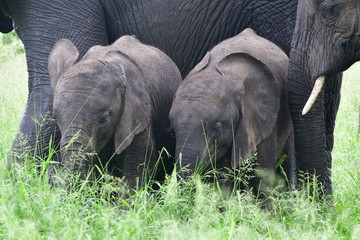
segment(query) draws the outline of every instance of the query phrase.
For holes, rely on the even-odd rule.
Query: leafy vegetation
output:
[[[25,107],[27,92],[27,79],[25,57],[19,41],[14,37],[0,36],[0,181],[0,239],[360,239],[360,153],[359,114],[360,102],[358,78],[360,74],[360,65],[356,64],[344,74],[342,100],[337,120],[333,158],[334,204],[331,208],[325,203],[319,202],[308,194],[310,187],[314,183],[311,179],[304,189],[292,192],[283,192],[275,190],[269,195],[270,207],[266,208],[249,194],[236,191],[225,195],[215,184],[206,184],[197,176],[186,182],[178,182],[175,173],[154,192],[148,186],[129,195],[115,197],[114,192],[124,190],[122,182],[104,176],[101,189],[96,182],[92,185],[85,184],[71,190],[58,186],[52,187],[48,184],[47,165],[51,159],[44,159],[40,164],[30,156],[23,167],[14,168],[10,171],[6,170],[7,157],[20,122],[22,112]]]
[[[18,38],[15,32],[13,31],[7,34],[2,34],[1,37],[0,43],[2,47],[3,48],[8,49],[12,52],[17,53],[25,53],[24,48],[21,42]]]

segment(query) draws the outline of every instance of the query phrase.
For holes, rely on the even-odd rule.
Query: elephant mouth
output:
[[[302,111],[302,115],[306,115],[311,109],[315,102],[317,98],[321,92],[325,82],[326,76],[324,75],[320,75],[322,76],[317,77],[315,81],[314,86],[310,95]]]

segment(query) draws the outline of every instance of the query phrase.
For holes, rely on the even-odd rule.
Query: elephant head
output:
[[[61,133],[61,150],[62,160],[65,166],[72,171],[78,171],[83,179],[89,168],[89,159],[79,157],[80,152],[100,152],[110,142],[111,146],[116,146],[110,151],[120,154],[131,142],[134,136],[148,127],[150,116],[150,111],[146,94],[136,91],[129,90],[128,81],[134,76],[133,71],[121,64],[131,61],[127,55],[110,47],[104,47],[98,46],[91,48],[81,61],[76,62],[79,54],[75,46],[68,40],[63,39],[58,41],[51,51],[49,58],[49,72],[54,95],[53,106],[54,110],[53,114],[58,123]],[[139,112],[134,114],[135,109]]]
[[[325,187],[326,194],[332,194],[330,174],[331,160],[331,153],[333,142],[333,130],[340,97],[341,77],[339,73],[345,70],[356,61],[360,60],[360,4],[358,0],[298,0],[297,18],[293,36],[289,67],[289,100],[295,132],[295,143],[300,170],[319,175],[319,180]]]
[[[176,136],[176,156],[182,155],[181,166],[189,166],[190,174],[194,171],[198,160],[204,160],[205,165],[210,166],[210,159],[215,160],[213,164],[222,167],[231,167],[236,168],[242,165],[241,159],[246,159],[256,152],[258,144],[274,132],[279,108],[279,91],[276,79],[267,66],[252,56],[245,53],[234,53],[224,56],[220,61],[210,60],[217,57],[208,53],[183,82],[178,89],[170,113],[170,120]]]

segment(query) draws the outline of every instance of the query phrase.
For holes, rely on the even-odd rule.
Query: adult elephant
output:
[[[143,42],[157,47],[171,57],[177,65],[184,77],[196,65],[213,46],[225,39],[234,36],[247,27],[254,29],[257,34],[270,40],[282,48],[288,54],[290,50],[290,44],[295,21],[297,1],[291,0],[231,0],[227,1],[219,0],[154,0],[150,1],[136,0],[129,1],[117,0],[0,0],[0,4],[5,12],[12,17],[15,30],[25,46],[29,77],[29,94],[26,108],[20,126],[20,130],[13,144],[12,151],[15,155],[23,153],[26,146],[38,154],[45,152],[51,138],[57,144],[59,140],[59,132],[55,122],[50,120],[52,109],[52,94],[47,67],[47,61],[50,50],[58,39],[65,38],[73,42],[79,51],[80,57],[93,45],[107,45],[113,42],[122,35],[134,35]],[[9,160],[9,167],[13,163]]]
[[[296,24],[292,41],[289,68],[289,98],[295,132],[295,144],[300,170],[318,175],[318,179],[321,184],[326,195],[332,195],[331,172],[331,151],[333,147],[333,135],[335,124],[335,119],[340,100],[341,72],[360,59],[360,4],[358,0],[302,0],[298,3]],[[312,91],[314,94],[309,97]]]

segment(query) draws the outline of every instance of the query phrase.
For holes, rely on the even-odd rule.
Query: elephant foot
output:
[[[37,122],[33,126],[35,130],[33,132],[25,133],[20,130],[17,134],[14,141],[10,152],[7,158],[7,169],[10,170],[15,163],[22,165],[25,159],[47,160],[51,157],[53,161],[57,161],[56,158],[57,158],[56,153],[58,149],[60,137],[60,132],[55,121],[49,117],[49,111],[45,117]]]

